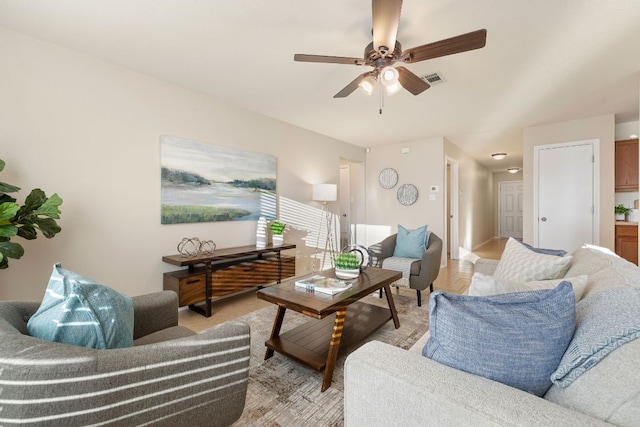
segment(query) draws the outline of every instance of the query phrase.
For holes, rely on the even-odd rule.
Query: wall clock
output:
[[[380,186],[385,189],[390,189],[394,187],[397,183],[398,179],[398,175],[396,171],[392,168],[384,168],[380,173],[378,178]]]
[[[418,190],[414,185],[410,184],[403,184],[398,188],[397,195],[397,200],[403,205],[407,206],[411,205],[415,203],[418,197]]]

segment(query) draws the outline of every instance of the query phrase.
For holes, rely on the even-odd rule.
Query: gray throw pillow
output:
[[[512,293],[485,297],[447,294],[440,291],[434,293],[430,300],[430,338],[423,350],[423,355],[448,366],[491,379],[536,395],[541,397],[551,385],[550,375],[557,367],[572,337],[575,326],[575,296],[570,282],[563,282],[554,289]]]

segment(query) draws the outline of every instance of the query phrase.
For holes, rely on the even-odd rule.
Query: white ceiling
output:
[[[486,27],[488,44],[482,49],[407,65],[418,76],[438,71],[447,81],[415,96],[405,91],[384,99],[383,115],[378,114],[380,103],[379,91],[370,97],[358,90],[343,100],[332,96],[367,69],[349,65],[293,62],[294,53],[360,57],[371,38],[371,0],[328,0],[322,1],[266,0],[1,0],[0,5],[0,26],[59,44],[157,78],[212,95],[224,101],[329,136],[364,147],[444,136],[494,171],[522,164],[522,128],[534,125],[614,113],[618,122],[638,121],[640,66],[640,0],[404,0],[398,39],[406,49]],[[499,163],[490,159],[490,153],[504,150],[510,155]]]

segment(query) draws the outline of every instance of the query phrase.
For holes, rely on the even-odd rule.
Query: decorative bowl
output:
[[[352,279],[354,279],[358,277],[360,273],[360,269],[341,269],[336,267],[335,270],[335,274],[337,278],[345,280]]]

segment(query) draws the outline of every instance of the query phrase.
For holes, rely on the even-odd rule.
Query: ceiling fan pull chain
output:
[[[384,92],[381,82],[379,86],[380,100],[380,104],[379,113],[381,116],[383,111],[384,105]]]

